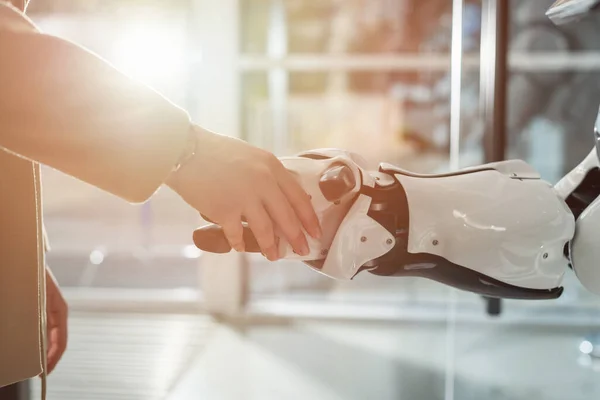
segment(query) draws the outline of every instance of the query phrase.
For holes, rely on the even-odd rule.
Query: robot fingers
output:
[[[197,229],[193,232],[193,239],[195,246],[204,251],[211,253],[216,253],[220,254],[229,253],[232,249],[226,237],[222,228],[218,225],[214,224],[210,224]],[[248,226],[244,224],[243,231],[243,238],[245,245],[245,252],[250,253],[260,253],[261,250],[254,235]]]

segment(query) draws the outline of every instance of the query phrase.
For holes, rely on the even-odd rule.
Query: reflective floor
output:
[[[588,327],[565,328],[487,323],[481,324],[458,324],[453,331],[446,323],[360,323],[299,320],[237,328],[220,324],[205,316],[183,315],[104,314],[74,313],[71,322],[71,344],[65,359],[50,380],[50,400],[89,399],[154,399],[177,400],[204,399],[307,399],[330,400],[376,399],[413,400],[531,400],[586,400],[600,398],[600,369],[580,352],[579,347],[582,339],[592,331]],[[33,398],[39,394],[39,384],[34,382]]]
[[[215,330],[215,326],[211,319],[199,316],[126,314],[74,313],[71,317],[69,330],[69,348],[60,364],[49,379],[49,400],[110,399],[145,400],[164,399],[180,376],[205,350]],[[32,399],[39,399],[40,382],[35,380],[32,384]]]

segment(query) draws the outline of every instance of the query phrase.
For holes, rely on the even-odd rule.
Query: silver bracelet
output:
[[[198,140],[197,139],[197,135],[194,127],[191,127],[188,139],[183,153],[177,163],[174,167],[172,172],[176,172],[191,159],[193,158],[196,153],[197,149]]]

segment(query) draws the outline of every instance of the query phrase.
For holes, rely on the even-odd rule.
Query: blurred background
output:
[[[495,302],[420,279],[360,275],[352,282],[337,283],[293,262],[268,263],[259,257],[201,255],[191,243],[191,232],[202,220],[170,191],[162,188],[146,205],[134,206],[48,168],[43,172],[45,219],[52,249],[48,260],[71,306],[69,350],[49,382],[49,399],[350,399],[455,400],[600,399],[600,346],[600,301],[588,295],[569,272],[562,298],[544,302],[509,301]],[[46,32],[72,40],[92,50],[134,78],[146,82],[189,111],[199,124],[221,133],[239,137],[283,156],[318,147],[335,147],[358,151],[374,164],[385,161],[416,172],[439,172],[505,158],[523,158],[553,183],[581,161],[593,144],[593,126],[600,98],[600,15],[557,29],[544,15],[552,0],[126,0],[32,0],[28,15]],[[39,382],[31,381],[24,398],[39,396]]]

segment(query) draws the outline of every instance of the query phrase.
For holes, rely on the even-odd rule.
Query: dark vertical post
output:
[[[506,125],[507,117],[508,57],[510,0],[484,0],[484,6],[482,10],[481,61],[480,67],[481,79],[481,90],[484,124],[484,162],[494,162],[504,160],[506,155],[507,139]],[[501,311],[501,300],[496,298],[486,298],[487,306],[487,313],[491,315],[499,315]]]

